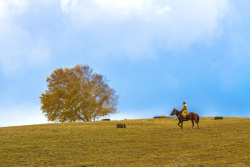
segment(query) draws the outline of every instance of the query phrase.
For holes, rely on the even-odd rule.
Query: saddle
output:
[[[183,121],[187,120],[187,119],[189,115],[189,114],[188,112],[185,118],[182,116]]]

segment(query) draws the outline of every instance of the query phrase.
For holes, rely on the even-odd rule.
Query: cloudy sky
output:
[[[250,117],[250,2],[245,0],[148,0],[38,0],[0,0],[0,126],[9,126],[46,123],[47,121],[40,109],[41,104],[39,97],[46,89],[46,77],[55,69],[59,67],[72,67],[78,64],[87,64],[95,71],[106,76],[111,87],[115,89],[120,97],[118,106],[119,114],[111,115],[110,119],[120,119],[151,118],[158,115],[169,115],[173,108],[181,109],[183,100],[187,102],[188,110],[195,112],[202,116],[223,116]]]

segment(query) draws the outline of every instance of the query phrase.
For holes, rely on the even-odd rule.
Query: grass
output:
[[[100,121],[93,122],[61,123],[37,125],[0,128],[0,166],[38,166],[53,166],[58,167],[71,166],[78,167],[101,166],[157,166],[161,167],[166,166],[239,166],[250,166],[250,118],[225,118],[222,120],[213,120],[213,118],[200,118],[200,125],[201,129],[191,129],[191,122],[184,122],[184,129],[179,128],[175,119],[169,118],[167,119],[149,119],[135,120],[113,121],[108,122]],[[116,128],[116,123],[125,123],[128,128]]]

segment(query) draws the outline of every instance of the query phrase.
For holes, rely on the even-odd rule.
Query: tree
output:
[[[46,79],[48,90],[41,94],[40,99],[42,104],[41,109],[49,121],[69,122],[82,121],[89,121],[105,115],[117,113],[117,109],[116,106],[118,102],[118,98],[114,89],[110,88],[105,77],[101,74],[93,73],[93,70],[87,65],[77,65],[72,68],[58,68],[53,71],[50,76]]]

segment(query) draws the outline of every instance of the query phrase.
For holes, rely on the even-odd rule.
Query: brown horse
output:
[[[179,127],[183,128],[183,121],[186,121],[191,120],[192,124],[192,129],[194,126],[194,120],[196,124],[197,122],[197,127],[199,128],[198,122],[199,124],[199,118],[198,114],[192,112],[188,112],[190,113],[186,116],[186,119],[184,119],[181,112],[174,108],[171,114],[170,114],[171,116],[176,115],[178,117],[179,121],[178,126],[181,126]]]

